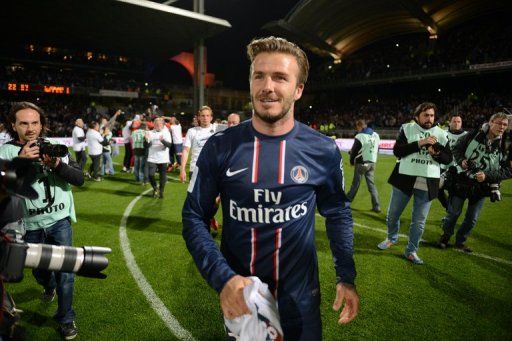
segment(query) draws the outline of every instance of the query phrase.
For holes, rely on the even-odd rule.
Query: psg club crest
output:
[[[308,180],[309,176],[309,174],[306,168],[302,166],[297,166],[293,167],[290,173],[290,175],[293,181],[300,184],[304,183]]]

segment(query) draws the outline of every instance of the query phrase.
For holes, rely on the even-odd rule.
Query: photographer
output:
[[[447,136],[449,141],[450,149],[452,150],[457,142],[460,138],[467,134],[467,131],[462,129],[462,118],[460,113],[456,113],[451,115],[447,132]],[[448,205],[447,197],[445,191],[445,183],[448,183],[453,173],[456,173],[456,163],[454,159],[450,164],[447,165],[441,164],[441,183],[438,195],[438,199],[444,208],[447,209]]]
[[[482,128],[467,134],[458,141],[454,148],[453,153],[457,165],[458,173],[454,182],[449,188],[447,215],[442,219],[442,226],[444,233],[440,238],[439,245],[442,249],[446,248],[451,237],[454,233],[454,227],[461,213],[466,199],[469,200],[464,219],[457,232],[455,242],[455,247],[468,253],[473,252],[465,243],[476,223],[480,214],[486,197],[490,197],[492,202],[501,200],[501,195],[499,191],[499,182],[512,176],[510,166],[507,161],[501,139],[508,125],[507,115],[503,113],[496,113],[490,119],[488,124],[484,124]]]
[[[32,188],[38,193],[38,199],[23,199],[23,218],[27,231],[24,240],[30,243],[41,243],[72,246],[72,238],[71,221],[76,222],[71,185],[83,185],[83,174],[79,166],[68,155],[61,157],[51,155],[53,150],[48,142],[40,138],[46,127],[46,120],[43,110],[34,104],[27,102],[13,103],[9,116],[9,123],[8,128],[13,140],[0,147],[0,159],[11,160],[16,157],[33,159],[39,161],[33,165],[37,168],[37,180],[32,184]],[[66,339],[71,339],[77,336],[77,330],[74,323],[75,313],[72,307],[74,280],[74,273],[33,270],[33,274],[39,284],[44,287],[42,299],[48,302],[53,301],[56,292],[58,296],[58,308],[54,318],[60,325],[60,333]]]
[[[397,244],[400,225],[400,218],[409,201],[413,196],[412,216],[409,233],[409,240],[405,253],[405,257],[414,264],[423,264],[423,260],[416,254],[424,231],[426,221],[432,201],[438,194],[440,179],[440,164],[448,164],[452,161],[452,157],[446,132],[434,124],[437,109],[434,103],[425,102],[416,107],[414,114],[415,122],[403,124],[400,131],[393,149],[394,155],[399,159],[388,181],[392,186],[392,192],[386,218],[388,237],[377,246],[380,250],[385,250]]]

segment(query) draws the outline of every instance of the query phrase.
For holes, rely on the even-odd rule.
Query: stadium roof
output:
[[[156,59],[168,58],[184,50],[192,48],[197,40],[213,36],[231,27],[230,23],[225,20],[145,0],[54,0],[50,1],[18,0],[7,0],[0,5],[0,24],[3,34],[0,44],[7,46],[11,44],[30,43],[41,45],[77,49],[88,49],[95,51]]]
[[[424,32],[432,36],[468,20],[489,14],[512,10],[512,0],[427,0],[423,1],[405,0],[301,0],[284,19],[266,24],[263,28],[297,42],[316,53],[325,56],[332,55],[336,60],[346,56],[371,43],[399,35]]]

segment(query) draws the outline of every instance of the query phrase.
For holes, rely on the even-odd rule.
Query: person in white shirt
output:
[[[148,166],[148,176],[153,189],[153,197],[163,199],[163,195],[166,181],[166,171],[169,160],[169,149],[172,145],[172,139],[169,130],[165,127],[163,118],[159,117],[154,119],[154,129],[146,133],[146,141],[148,142],[149,146],[147,162]],[[155,178],[155,174],[158,169],[160,186],[158,190]]]
[[[92,121],[86,134],[87,145],[89,157],[90,157],[92,162],[89,168],[89,173],[95,181],[102,181],[101,177],[99,176],[100,166],[100,162],[103,150],[103,146],[108,144],[108,141],[100,134],[99,129],[99,123],[95,121]]]
[[[113,141],[112,140],[113,135],[109,128],[108,122],[104,127],[100,128],[101,133],[104,138],[108,144],[104,145],[103,146],[101,165],[101,174],[102,178],[105,174],[114,175],[115,173],[112,157],[112,149],[111,145]]]
[[[84,169],[87,159],[85,152],[85,148],[87,144],[85,141],[86,136],[84,130],[84,124],[83,119],[79,118],[75,120],[75,126],[72,131],[72,137],[73,143],[72,147],[75,153],[76,157],[76,161],[82,170]]]
[[[170,118],[171,127],[170,125],[171,134],[173,142],[173,146],[170,151],[170,157],[173,168],[181,169],[181,160],[182,156],[183,144],[182,128],[180,123],[175,117]]]
[[[122,129],[122,136],[124,140],[125,149],[125,153],[123,161],[123,167],[122,171],[125,172],[129,172],[130,170],[132,161],[131,161],[133,153],[132,154],[131,137],[131,126],[133,121],[128,119]]]
[[[180,174],[180,181],[185,182],[187,177],[186,172],[186,167],[189,155],[189,152],[191,154],[190,167],[189,166],[190,179],[195,170],[195,166],[200,153],[207,140],[216,132],[219,130],[218,124],[214,123],[212,125],[213,115],[213,110],[208,106],[202,106],[198,112],[197,117],[198,126],[188,129],[183,146]],[[219,225],[215,218],[210,219],[210,226],[213,231],[214,237],[219,229]],[[218,209],[220,200],[217,199],[215,203],[215,210]],[[225,125],[221,129],[226,129]]]
[[[208,106],[202,106],[197,115],[198,126],[188,129],[183,146],[180,175],[180,181],[185,182],[187,178],[186,169],[187,162],[189,158],[189,154],[191,155],[189,172],[191,177],[195,169],[195,165],[199,155],[204,145],[210,136],[211,136],[216,132],[217,126],[216,124],[212,124],[213,114],[212,109]]]

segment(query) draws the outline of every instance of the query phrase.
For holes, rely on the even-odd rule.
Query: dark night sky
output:
[[[267,22],[284,18],[299,1],[287,0],[205,0],[205,14],[225,19],[231,24],[232,28],[206,41],[208,67],[208,72],[216,74],[216,80],[220,80],[225,87],[237,89],[248,89],[248,76],[249,64],[246,54],[246,45],[255,37],[261,37],[271,35],[271,33],[260,28]],[[192,0],[181,0],[171,5],[192,11]]]

